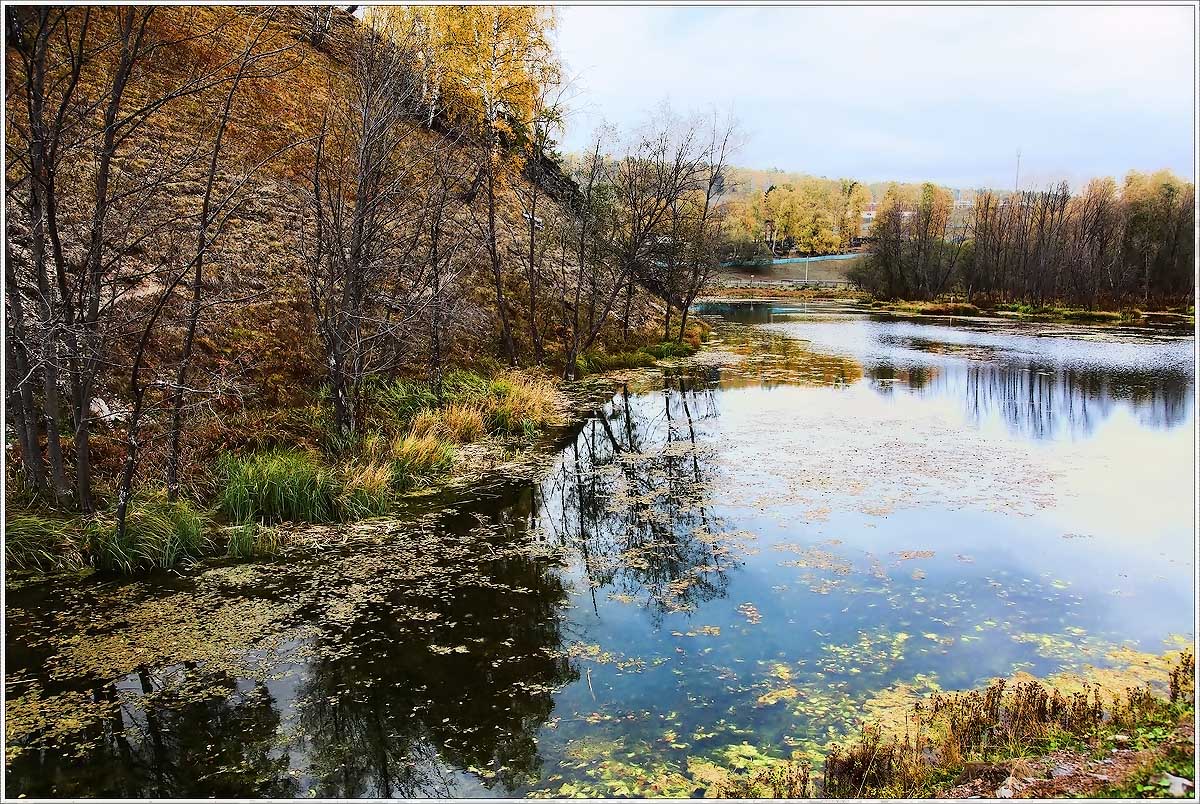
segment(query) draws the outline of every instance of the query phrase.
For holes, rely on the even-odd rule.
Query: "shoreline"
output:
[[[817,301],[843,302],[865,313],[912,319],[951,318],[991,322],[1067,324],[1100,328],[1131,327],[1169,331],[1174,333],[1195,332],[1195,313],[1171,311],[1140,311],[1086,310],[1075,308],[1039,308],[1027,310],[981,307],[959,302],[941,302],[881,301],[864,292],[849,292],[831,289],[804,290],[798,289],[774,290],[718,288],[711,293],[698,298],[695,303],[722,304]]]

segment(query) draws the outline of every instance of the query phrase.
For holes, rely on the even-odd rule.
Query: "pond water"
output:
[[[1154,654],[1193,644],[1193,340],[1133,330],[1059,329],[883,319],[832,304],[799,307],[741,303],[702,309],[717,325],[714,348],[673,369],[637,372],[533,481],[500,482],[392,522],[314,530],[316,549],[278,562],[202,566],[181,575],[9,590],[7,643],[8,789],[9,796],[465,796],[702,794],[720,773],[795,754],[818,760],[828,743],[854,734],[859,719],[895,720],[921,693],[980,685],[993,676],[1082,672],[1155,681]]]

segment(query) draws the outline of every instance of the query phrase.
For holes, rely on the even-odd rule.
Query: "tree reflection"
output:
[[[727,570],[736,562],[721,546],[721,525],[708,510],[709,453],[698,428],[718,415],[713,373],[664,377],[661,393],[631,395],[627,384],[602,413],[584,427],[539,493],[543,502],[542,527],[580,555],[586,579],[594,591],[603,587],[642,601],[658,619],[668,611],[691,610],[703,602],[723,595],[728,585]]]
[[[239,682],[225,674],[211,674],[187,665],[156,673],[144,667],[123,682],[100,685],[91,691],[94,704],[110,707],[111,714],[79,732],[78,743],[93,745],[83,760],[49,749],[23,751],[9,765],[8,787],[13,794],[34,797],[94,797],[133,798],[170,797],[291,797],[297,794],[298,784],[288,773],[287,755],[275,749],[280,717],[275,700],[263,683]]]
[[[1064,433],[1072,437],[1088,436],[1119,407],[1128,407],[1144,427],[1169,428],[1185,423],[1189,419],[1191,378],[1177,371],[1135,371],[1113,368],[1067,368],[1039,362],[1005,362],[949,361],[937,367],[913,366],[901,369],[889,363],[879,363],[868,368],[875,389],[882,394],[890,394],[897,383],[916,393],[962,398],[968,416],[975,424],[998,415],[1014,433],[1037,439],[1049,439]]]
[[[512,790],[538,776],[540,763],[535,736],[552,712],[553,691],[578,678],[562,651],[561,612],[567,595],[561,579],[546,562],[509,554],[474,568],[447,566],[440,569],[442,594],[416,594],[402,587],[391,590],[385,606],[350,624],[336,644],[310,665],[299,691],[298,722],[315,795],[326,797],[416,797],[453,795],[462,779],[456,768],[474,769],[486,786]],[[527,489],[517,493],[487,521],[492,528],[525,527],[534,499]],[[442,523],[448,530],[480,525],[470,511],[453,515]]]

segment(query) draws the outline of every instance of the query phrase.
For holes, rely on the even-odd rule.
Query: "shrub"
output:
[[[308,452],[280,449],[243,456],[226,455],[221,458],[218,470],[224,482],[218,500],[218,508],[234,522],[246,522],[251,520],[323,522],[336,520],[338,513],[337,505],[338,485],[330,472],[320,465],[316,456]]]
[[[195,510],[188,502],[181,500],[170,502],[163,495],[131,500],[126,512],[124,534],[118,534],[114,512],[97,515],[86,525],[87,544],[92,564],[98,568],[127,573],[151,569],[168,569],[185,559],[199,556],[210,548],[208,533],[211,523],[210,515]]]
[[[409,435],[395,440],[391,452],[391,466],[392,486],[397,491],[403,491],[425,483],[431,478],[446,473],[453,467],[456,455],[455,450],[449,445],[433,436],[419,436]]]

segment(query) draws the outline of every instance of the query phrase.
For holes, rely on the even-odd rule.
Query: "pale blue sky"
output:
[[[1096,175],[1123,175],[1128,169],[1151,170],[1166,167],[1193,180],[1194,21],[1192,7],[704,7],[559,7],[558,47],[576,83],[575,109],[563,144],[566,150],[580,150],[601,118],[626,130],[665,99],[677,111],[714,109],[735,112],[747,136],[738,164],[872,180],[933,180],[956,187],[1012,186],[1017,147],[1022,151],[1021,185],[1034,186],[1062,177],[1076,183]]]

